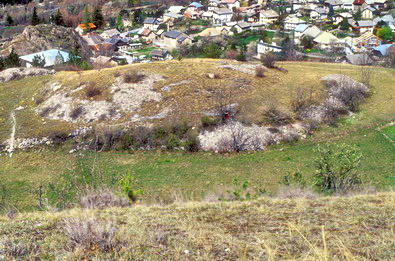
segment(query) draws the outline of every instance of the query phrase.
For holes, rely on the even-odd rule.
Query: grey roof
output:
[[[181,36],[177,38],[177,41],[181,43],[186,39],[188,38],[185,36]]]
[[[164,36],[170,38],[177,39],[182,33],[178,31],[172,30],[173,31],[169,31],[165,33],[164,32]]]
[[[148,17],[144,20],[144,24],[157,24],[158,22],[156,18]]]
[[[360,20],[362,21],[357,21],[358,26],[363,27],[373,27],[374,25],[373,21],[371,20]]]
[[[151,56],[158,56],[163,57],[167,55],[165,54],[169,53],[165,50],[159,49],[154,49],[156,50],[152,50],[150,53]]]
[[[215,13],[221,15],[221,14],[223,15],[228,14],[232,14],[233,12],[233,11],[227,8],[219,8],[212,11]]]
[[[240,28],[245,29],[252,27],[250,26],[252,25],[246,22],[242,21],[243,22],[238,22],[237,24]]]

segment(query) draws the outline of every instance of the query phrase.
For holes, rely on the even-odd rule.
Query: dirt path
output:
[[[11,134],[8,142],[9,144],[9,149],[8,147],[9,156],[12,157],[14,149],[15,138],[16,128],[16,123],[15,110],[13,110],[10,115],[11,121],[12,119],[12,123]]]

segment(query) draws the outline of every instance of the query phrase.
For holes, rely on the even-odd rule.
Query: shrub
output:
[[[107,189],[103,189],[101,190],[88,192],[80,198],[80,200],[79,204],[81,208],[94,209],[103,209],[111,207],[126,207],[130,206],[130,204],[128,200],[124,198],[116,196],[114,193]]]
[[[190,134],[189,134],[184,146],[185,146],[185,150],[189,152],[195,152],[199,151],[200,147],[200,142],[197,136],[198,135]]]
[[[126,73],[123,75],[123,79],[125,83],[138,83],[142,81],[145,77],[146,76],[135,71],[131,71],[131,72]]]
[[[67,133],[63,131],[54,131],[48,135],[48,137],[52,142],[54,145],[58,145],[64,142],[70,138],[70,135]]]
[[[70,114],[71,119],[75,120],[80,117],[80,116],[84,114],[84,110],[85,111],[83,106],[78,106],[72,110]]]
[[[207,116],[203,116],[201,119],[201,123],[203,128],[206,129],[212,128],[218,126],[220,123],[219,119]]]
[[[264,121],[265,122],[269,124],[278,125],[283,125],[291,123],[292,120],[290,116],[286,113],[278,109],[273,106],[269,106],[269,107],[265,109],[263,113]]]
[[[179,138],[174,134],[170,134],[167,138],[165,142],[165,146],[167,150],[173,150],[180,146],[181,144],[181,142]]]
[[[362,157],[360,150],[355,146],[344,144],[334,144],[330,145],[319,145],[316,151],[318,155],[315,161],[317,172],[314,176],[313,180],[314,184],[320,191],[330,193],[338,192],[343,193],[356,188],[362,183],[361,176],[357,171],[359,165]]]
[[[121,178],[123,179],[120,179],[119,183],[123,192],[127,195],[130,201],[130,203],[134,204],[137,203],[138,199],[138,198],[143,192],[143,191],[139,189],[135,189],[135,184],[134,186],[135,180],[135,179],[131,173],[128,173]]]
[[[265,70],[264,67],[260,66],[257,66],[255,69],[255,76],[261,78],[265,77],[264,72],[265,74]]]
[[[29,259],[28,257],[39,253],[39,246],[32,242],[24,243],[26,242],[15,242],[9,239],[5,239],[4,241],[0,242],[0,256],[5,257],[6,261],[8,256],[9,260],[13,260],[14,259],[18,260]]]
[[[69,240],[69,246],[71,249],[80,248],[86,250],[90,250],[98,247],[101,251],[108,252],[115,249],[118,244],[117,240],[115,238],[117,229],[113,225],[109,223],[105,223],[95,218],[91,218],[89,219],[68,219],[64,220],[63,225],[63,229],[65,233]]]
[[[307,89],[297,88],[296,91],[291,99],[291,107],[293,111],[294,112],[298,115],[301,112],[307,109],[314,104],[315,104],[315,100],[313,98],[313,90],[311,89]]]
[[[271,53],[264,54],[261,58],[261,60],[262,64],[268,68],[276,68],[276,65],[275,65],[277,58],[275,54],[270,52]]]
[[[94,85],[96,84],[94,82],[90,82],[92,83],[89,83],[85,90],[85,94],[87,98],[90,98],[101,95],[102,94],[102,90],[98,87]]]

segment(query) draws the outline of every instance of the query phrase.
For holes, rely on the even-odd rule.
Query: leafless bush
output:
[[[102,92],[101,88],[97,87],[95,82],[90,82],[86,88],[85,90],[85,94],[87,98],[90,98],[101,95],[102,93]]]
[[[311,106],[316,103],[316,102],[313,97],[313,90],[310,88],[304,89],[306,88],[297,88],[291,99],[291,107],[294,112],[298,115],[301,111],[305,110]]]
[[[370,88],[372,87],[372,81],[375,74],[375,67],[371,66],[362,66],[359,68],[360,78],[360,82],[366,86]]]
[[[290,143],[298,141],[300,139],[300,135],[298,133],[292,132],[286,132],[288,133],[284,133],[282,138],[285,143]]]
[[[261,78],[265,77],[265,71],[264,67],[260,66],[257,66],[255,69],[255,76]]]
[[[64,220],[63,225],[63,229],[69,240],[68,246],[72,249],[79,248],[89,250],[94,248],[98,248],[104,252],[108,252],[117,248],[120,242],[115,239],[117,230],[113,224],[102,221],[95,218],[89,218],[87,219],[68,219]]]
[[[275,64],[277,60],[277,58],[275,54],[270,52],[262,56],[261,59],[262,64],[268,68],[276,68],[276,66]]]
[[[52,142],[54,145],[58,145],[64,142],[70,138],[70,135],[67,133],[63,131],[52,131],[48,136],[48,137]]]
[[[114,194],[114,193],[107,189],[102,189],[104,190],[94,191],[88,192],[80,198],[80,202],[79,203],[81,208],[96,209],[103,209],[111,207],[126,207],[130,206],[130,202],[125,198],[120,197]]]
[[[135,71],[131,71],[131,72],[126,73],[123,75],[123,79],[125,83],[138,83],[144,79],[145,77],[146,76]]]
[[[57,105],[53,106],[48,106],[42,109],[42,110],[39,115],[42,117],[46,117],[51,113],[57,110],[60,106],[58,103]]]
[[[39,246],[32,242],[24,243],[26,242],[15,242],[9,239],[7,239],[1,242],[0,243],[0,256],[4,256],[7,260],[7,257],[13,259],[28,259],[29,256],[33,255],[38,254],[39,250]]]
[[[117,72],[113,72],[115,73],[113,74],[115,78],[117,78],[121,76],[121,73],[119,71],[115,71]]]
[[[244,129],[242,125],[234,124],[229,124],[230,131],[230,135],[224,137],[218,141],[217,146],[219,152],[239,152],[249,150],[254,150],[260,148],[260,142],[256,138],[251,135]]]
[[[284,112],[277,108],[278,107],[274,104],[276,103],[271,103],[267,106],[268,107],[264,109],[263,114],[264,121],[269,124],[278,125],[284,125],[288,124],[292,122],[292,118],[285,112]]]
[[[310,190],[311,189],[297,187],[289,186],[285,186],[280,188],[277,194],[277,197],[281,198],[292,199],[298,198],[311,199],[315,199],[318,197],[317,194]]]
[[[85,110],[83,106],[78,106],[72,110],[70,114],[70,117],[74,120],[75,120],[80,117],[80,116],[84,114]]]

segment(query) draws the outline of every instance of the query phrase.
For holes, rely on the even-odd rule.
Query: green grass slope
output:
[[[18,214],[11,220],[4,216],[0,217],[0,255],[6,258],[37,259],[106,260],[112,259],[123,260],[391,260],[395,259],[395,193],[390,192],[373,195],[352,196],[343,198],[333,197],[311,200],[286,200],[263,198],[255,201],[243,202],[198,203],[174,204],[166,207],[156,206],[138,206],[130,208],[112,208],[104,210],[89,210],[73,209],[61,212],[41,212]],[[78,224],[71,234],[66,232],[65,227],[73,227]],[[111,231],[110,235],[91,232],[100,230],[106,232]],[[95,223],[88,228],[83,226],[89,220]]]

